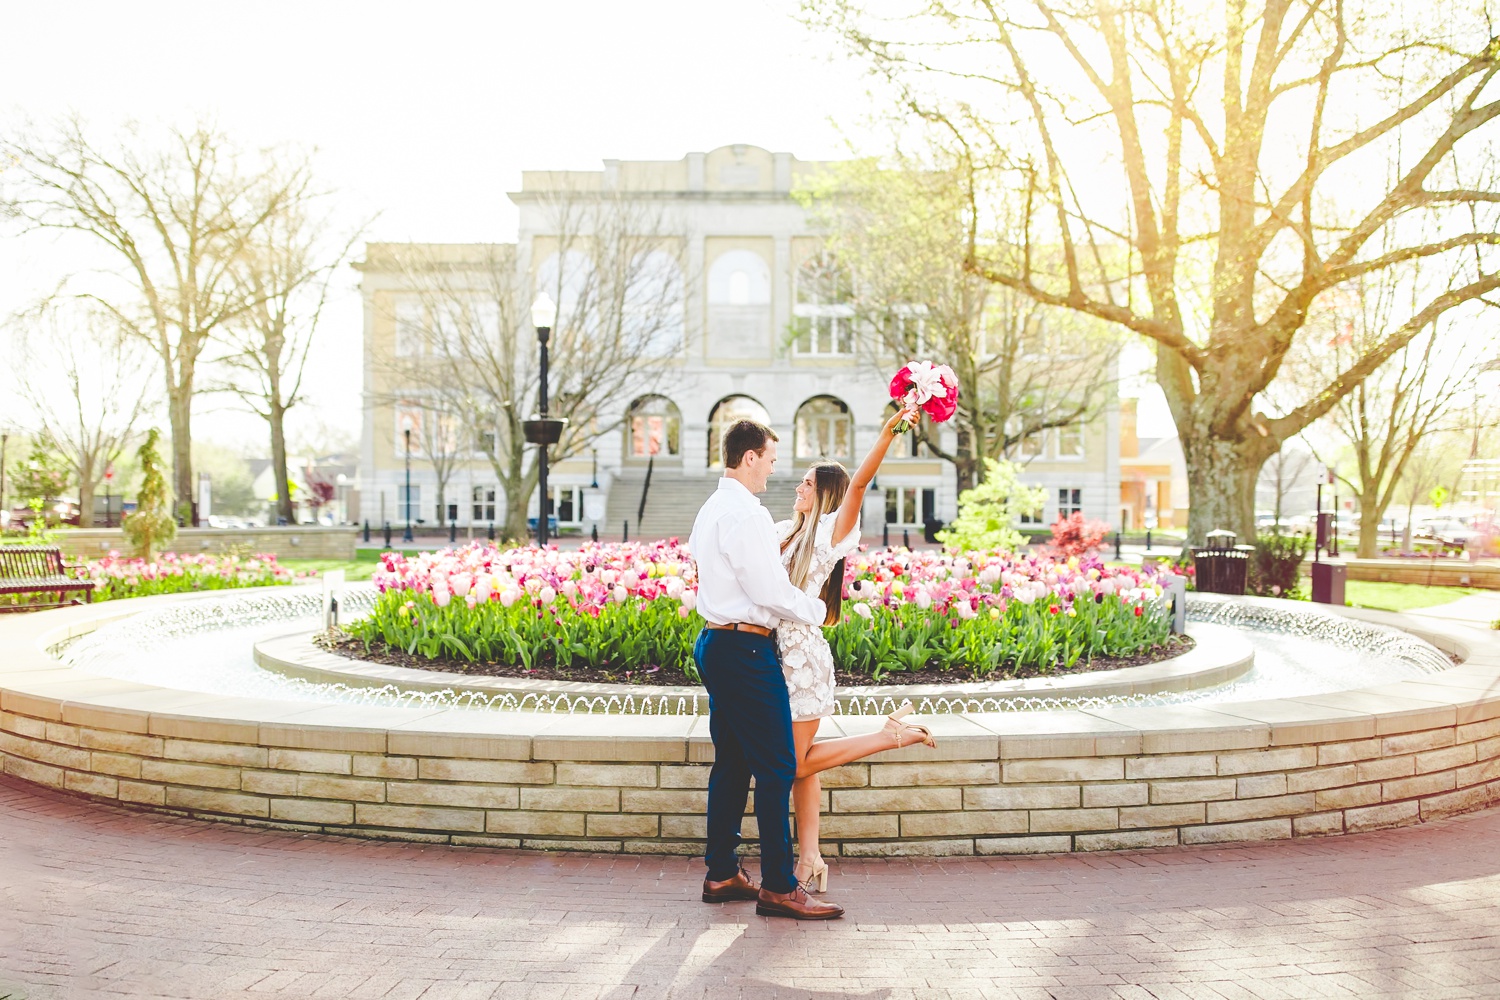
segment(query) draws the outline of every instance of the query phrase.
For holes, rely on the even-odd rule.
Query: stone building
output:
[[[819,276],[821,239],[791,192],[820,165],[746,145],[733,145],[671,161],[604,161],[604,170],[524,172],[520,191],[509,194],[520,211],[515,245],[370,245],[361,264],[365,322],[365,407],[360,491],[362,519],[403,522],[409,510],[400,497],[405,475],[402,430],[419,419],[376,357],[400,350],[402,309],[416,308],[401,257],[415,247],[453,272],[502,257],[514,271],[518,302],[528,302],[575,266],[557,233],[558,200],[623,199],[652,213],[664,236],[651,256],[651,281],[681,290],[680,325],[667,324],[662,342],[671,376],[651,392],[619,404],[619,425],[552,466],[549,508],[563,530],[618,537],[628,523],[630,538],[686,535],[697,507],[717,483],[721,430],[742,416],[763,420],[778,431],[783,460],[764,501],[779,518],[790,512],[793,488],[807,462],[825,457],[856,464],[889,413],[888,377],[905,359],[881,361],[857,353],[852,308],[828,294]],[[1101,417],[1086,426],[1043,435],[1027,445],[1028,481],[1048,487],[1048,505],[1032,519],[1039,524],[1076,509],[1105,520],[1117,520],[1120,491],[1118,408],[1112,396]],[[957,511],[953,467],[904,439],[884,464],[866,502],[865,535],[877,538],[882,522],[917,539],[924,521],[949,521]],[[487,461],[477,454],[455,456],[439,511],[435,465],[418,456],[411,461],[411,516],[427,524],[452,520],[465,529],[503,518],[503,501]],[[529,334],[518,341],[536,350]]]

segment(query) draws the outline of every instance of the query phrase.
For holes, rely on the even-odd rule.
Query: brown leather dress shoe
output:
[[[775,893],[763,888],[759,892],[756,909],[757,915],[789,917],[800,920],[827,920],[841,918],[844,913],[843,906],[814,899],[799,885],[791,893]]]
[[[759,899],[761,891],[759,884],[753,880],[742,866],[733,878],[722,881],[704,880],[702,896],[703,901],[712,903],[755,900]]]

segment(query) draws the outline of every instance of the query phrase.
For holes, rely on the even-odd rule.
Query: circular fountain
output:
[[[710,744],[701,691],[461,676],[360,663],[312,647],[322,597],[312,590],[281,589],[118,602],[0,620],[0,642],[13,653],[0,668],[0,748],[7,774],[97,798],[194,815],[362,835],[515,847],[693,853],[700,851]],[[1413,822],[1490,804],[1500,792],[1500,641],[1456,626],[1442,634],[1390,615],[1202,595],[1188,603],[1195,650],[1175,660],[1099,674],[927,687],[846,688],[826,735],[871,731],[901,699],[911,698],[939,739],[938,750],[904,747],[828,773],[824,833],[829,850],[849,854],[957,854],[1089,850],[1331,834]],[[343,602],[345,616],[368,609],[374,589],[350,588]]]

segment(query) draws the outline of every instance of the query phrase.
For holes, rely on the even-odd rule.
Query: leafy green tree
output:
[[[171,495],[161,471],[161,459],[156,447],[160,434],[156,428],[152,428],[136,454],[144,478],[137,496],[137,508],[123,522],[124,533],[131,542],[137,556],[149,560],[160,545],[175,538],[176,523],[172,513]]]
[[[65,464],[60,458],[37,442],[33,447],[26,461],[14,470],[13,494],[27,504],[39,503],[42,512],[50,517],[54,505],[67,489],[69,479]]]
[[[986,477],[982,483],[959,494],[959,515],[948,527],[937,535],[939,541],[965,551],[999,549],[1015,552],[1021,545],[1025,537],[1013,525],[1021,515],[1040,509],[1045,502],[1045,489],[1025,486],[1019,480],[1020,464],[985,458]]]
[[[1070,429],[1081,438],[1083,428],[1097,418],[1114,392],[1120,335],[1108,324],[1078,312],[1041,305],[1025,294],[987,280],[963,265],[968,238],[968,190],[962,166],[938,156],[930,161],[896,153],[880,160],[859,159],[833,164],[806,179],[793,193],[825,236],[826,254],[805,264],[797,274],[799,293],[810,292],[850,310],[854,351],[860,362],[886,378],[907,360],[928,359],[953,367],[961,387],[950,445],[932,424],[922,421],[913,430],[931,453],[954,463],[959,490],[971,488],[982,475],[984,457],[1006,459],[1031,452],[1050,432]],[[791,332],[806,337],[804,324]]]
[[[1217,4],[1158,0],[898,0],[803,0],[803,18],[834,33],[887,83],[891,111],[926,126],[967,168],[969,238],[965,266],[988,281],[1044,304],[1119,324],[1155,346],[1157,378],[1175,420],[1188,471],[1191,541],[1218,527],[1254,535],[1254,479],[1267,458],[1326,414],[1450,309],[1472,316],[1500,290],[1500,191],[1493,157],[1500,119],[1493,83],[1500,61],[1493,6],[1462,0],[1393,5],[1299,0],[1238,0]],[[1273,407],[1267,402],[1320,304],[1338,300],[1361,278],[1399,289],[1401,307],[1359,353],[1306,392]],[[1440,281],[1415,280],[1405,265],[1421,259]]]

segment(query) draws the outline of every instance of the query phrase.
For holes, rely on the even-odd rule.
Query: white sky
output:
[[[670,159],[740,141],[810,159],[845,157],[851,140],[863,151],[877,151],[884,137],[860,126],[872,108],[863,67],[834,52],[832,41],[795,22],[796,0],[672,0],[523,2],[266,0],[250,5],[155,1],[148,4],[107,2],[7,5],[0,54],[0,128],[28,119],[41,123],[74,110],[106,130],[128,119],[177,123],[208,115],[247,148],[288,141],[317,149],[320,178],[338,191],[342,212],[350,221],[380,213],[369,238],[390,241],[506,241],[514,238],[515,213],[504,193],[518,188],[522,169],[600,169],[602,159]],[[304,426],[320,420],[354,434],[358,427],[360,307],[351,271],[345,290],[326,319]],[[70,243],[44,237],[0,240],[0,310],[9,314],[94,258]],[[208,402],[194,433],[262,452],[263,423]],[[1164,403],[1143,400],[1142,435],[1168,433]]]

